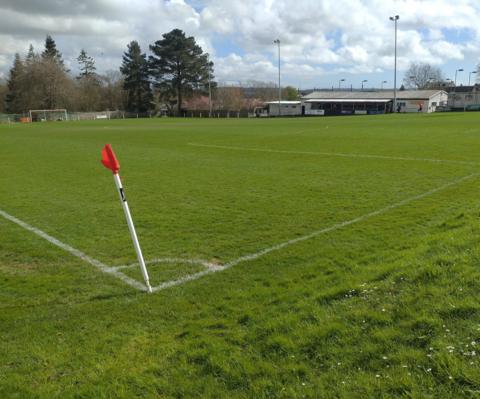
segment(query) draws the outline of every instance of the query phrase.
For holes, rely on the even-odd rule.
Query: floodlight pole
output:
[[[469,74],[469,87],[471,84],[471,76],[472,74],[476,74],[478,72],[476,71],[471,71]]]
[[[382,81],[381,83],[381,87],[382,91],[384,87],[383,85],[386,83],[389,83],[386,81]]]
[[[453,109],[455,106],[456,94],[457,78],[457,74],[458,72],[462,72],[465,70],[462,68],[458,68],[460,69],[456,69],[455,73],[454,88],[453,105]]]
[[[209,80],[208,79],[209,95],[209,118],[213,117],[212,116],[212,99],[211,82],[211,74],[209,70],[209,76],[208,74]]]
[[[455,77],[454,84],[456,88],[457,82],[457,74],[458,72],[462,72],[465,70],[462,68],[458,69],[456,69],[455,73]]]
[[[362,80],[362,83],[361,88],[363,92],[364,87],[364,83],[368,82],[368,80]]]
[[[395,15],[394,17],[390,17],[390,20],[395,22],[395,39],[394,60],[394,102],[393,104],[395,113],[397,106],[397,82],[396,84],[397,78],[397,28],[399,17],[399,15]]]
[[[281,116],[281,60],[280,45],[280,41],[281,40],[277,39],[273,41],[278,47],[278,115]]]

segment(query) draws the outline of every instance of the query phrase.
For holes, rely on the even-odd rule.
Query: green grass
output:
[[[0,218],[0,398],[167,398],[173,397],[278,398],[480,398],[480,307],[477,296],[480,291],[479,207],[480,175],[353,224],[286,247],[220,272],[148,295],[134,289],[7,220]],[[121,173],[145,258],[197,259],[219,265],[397,203],[479,172],[480,116],[473,113],[263,120],[215,120],[167,119],[0,125],[0,209],[113,267],[136,261],[112,178],[99,162],[101,146],[111,142],[122,164]],[[153,286],[203,270],[199,264],[162,262],[149,265]],[[128,275],[141,281],[139,269],[123,269]],[[336,156],[332,153],[381,156],[377,158]],[[424,159],[444,159],[458,162],[431,162]],[[381,158],[417,158],[423,160]]]

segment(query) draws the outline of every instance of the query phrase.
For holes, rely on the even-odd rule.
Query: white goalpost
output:
[[[68,121],[68,115],[66,109],[46,109],[44,110],[30,110],[29,113],[30,122],[38,121],[42,122],[47,121]]]

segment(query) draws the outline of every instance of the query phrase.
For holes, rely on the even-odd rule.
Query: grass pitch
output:
[[[456,398],[480,397],[480,371],[477,351],[480,341],[479,199],[480,195],[479,116],[474,114],[440,114],[262,120],[213,120],[167,119],[0,125],[0,209],[111,267],[132,264],[135,257],[112,178],[99,162],[101,147],[109,141],[120,159],[122,177],[145,258],[153,261],[149,266],[153,286],[183,279],[205,269],[204,264],[236,266],[146,295],[0,216],[0,397],[93,397],[97,398],[166,397],[292,397],[351,398],[365,397]],[[142,282],[138,268],[120,269],[130,277]]]

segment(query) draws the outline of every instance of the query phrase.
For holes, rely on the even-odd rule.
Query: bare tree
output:
[[[41,108],[50,109],[65,107],[71,93],[71,79],[69,78],[62,65],[52,58],[42,58],[36,66],[36,73],[39,75],[37,84],[40,85],[38,89],[40,93]]]
[[[246,90],[248,94],[248,97],[252,98],[256,98],[265,101],[269,101],[278,99],[278,89],[275,83],[270,82],[252,81],[247,81],[244,90]]]
[[[122,74],[118,71],[110,70],[99,76],[101,84],[101,108],[109,110],[114,110],[125,109],[126,99],[126,92],[123,88],[124,83]]]
[[[431,65],[427,63],[411,63],[410,66],[405,73],[405,76],[403,80],[403,83],[406,88],[427,89],[431,88],[431,89],[443,87],[444,79],[442,71],[438,68]]]
[[[215,96],[215,100],[216,108],[226,110],[234,111],[238,111],[242,109],[244,105],[244,96],[241,87],[235,87],[221,86],[216,89]]]

